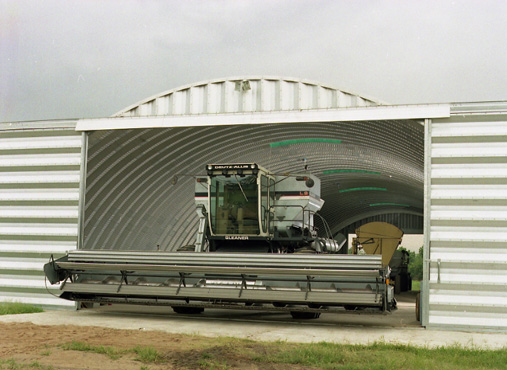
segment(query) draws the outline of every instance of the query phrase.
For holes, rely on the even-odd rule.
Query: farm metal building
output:
[[[412,105],[393,105],[307,80],[273,77],[236,77],[192,84],[158,94],[127,108],[108,118],[0,123],[0,301],[14,300],[50,306],[70,306],[75,304],[51,296],[46,290],[42,266],[53,253],[55,257],[73,249],[110,249],[114,250],[169,251],[193,242],[198,225],[193,198],[193,177],[203,173],[206,163],[256,162],[275,172],[301,172],[305,166],[322,180],[322,198],[327,202],[321,212],[334,234],[350,232],[351,227],[374,219],[393,223],[408,233],[425,233],[425,253],[422,324],[429,327],[507,330],[507,102],[492,102]]]

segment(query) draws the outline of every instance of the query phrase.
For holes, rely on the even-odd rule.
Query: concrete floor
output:
[[[174,333],[195,334],[212,337],[219,336],[226,336],[266,341],[315,342],[323,341],[339,343],[364,344],[379,342],[433,347],[459,345],[459,346],[496,349],[501,348],[507,349],[507,333],[487,333],[432,330],[421,328],[415,317],[414,295],[406,294],[398,297],[398,310],[388,315],[357,313],[324,313],[318,320],[293,320],[289,313],[279,312],[223,310],[208,309],[201,315],[179,315],[174,313],[171,308],[166,308],[139,306],[103,306],[99,308],[76,311],[49,311],[33,314],[0,316],[0,322],[29,322],[39,325],[63,325],[96,326],[120,329],[150,330]]]

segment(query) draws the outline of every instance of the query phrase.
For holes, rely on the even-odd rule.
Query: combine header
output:
[[[326,237],[319,236],[314,224],[314,219],[324,202],[320,197],[320,180],[312,175],[274,175],[256,164],[206,165],[207,176],[196,177],[195,196],[197,210],[200,220],[195,244],[181,248],[179,252],[146,252],[82,250],[72,251],[62,258],[50,261],[44,267],[47,278],[53,284],[61,282],[62,298],[80,302],[160,305],[171,306],[177,313],[200,313],[207,307],[289,311],[294,318],[317,318],[321,312],[368,308],[383,312],[389,311],[395,307],[393,287],[389,285],[389,269],[382,264],[382,257],[378,255],[350,255],[338,254],[345,243],[334,240],[326,223],[322,220]]]

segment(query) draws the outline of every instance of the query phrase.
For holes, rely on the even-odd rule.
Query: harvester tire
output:
[[[397,294],[401,293],[402,291],[402,279],[400,274],[397,274],[395,278],[394,293]]]
[[[173,311],[178,314],[199,314],[203,312],[204,312],[204,308],[198,307],[192,307],[176,306],[172,306]]]
[[[306,320],[311,319],[316,319],[320,317],[320,312],[307,312],[295,311],[291,311],[291,315],[293,319],[302,319]]]
[[[346,305],[344,306],[345,310],[350,311],[359,311],[364,310],[364,307],[352,305]]]

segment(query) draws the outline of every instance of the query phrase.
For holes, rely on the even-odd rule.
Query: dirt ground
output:
[[[46,370],[67,369],[130,370],[181,369],[223,369],[226,362],[229,369],[309,369],[308,367],[286,366],[279,364],[259,363],[252,361],[249,357],[230,350],[232,344],[228,342],[221,342],[218,338],[210,339],[198,336],[171,334],[156,331],[128,330],[121,330],[105,328],[64,325],[60,326],[41,326],[28,323],[0,323],[0,369],[39,369]],[[119,358],[113,359],[105,354],[88,351],[79,351],[64,349],[65,345],[73,342],[85,343],[92,346],[111,346],[121,351]],[[162,357],[159,362],[142,362],[134,352],[129,351],[138,346],[155,348]],[[246,352],[261,354],[265,347],[254,342],[246,343]]]
[[[257,328],[265,320],[269,321],[269,325],[276,325],[283,334],[286,330],[287,320],[292,329],[301,330],[301,325],[307,328],[309,324],[322,324],[318,328],[325,330],[343,324],[332,320],[347,320],[347,329],[359,317],[330,314],[317,322],[307,323],[293,322],[288,314],[271,315],[239,311],[211,310],[206,314],[196,316],[178,315],[169,310],[157,310],[152,307],[153,313],[146,307],[125,307],[119,306],[106,306],[93,310],[71,311],[48,311],[42,314],[27,315],[12,315],[11,319],[20,319],[20,322],[0,322],[0,370],[23,369],[55,370],[59,369],[128,370],[189,369],[311,369],[310,367],[259,362],[250,359],[255,356],[265,357],[267,347],[264,343],[230,338],[235,336],[231,328],[235,325],[246,331],[263,332],[268,329]],[[181,328],[195,322],[207,331],[212,338],[195,335],[202,332],[191,325],[191,334],[181,334],[164,331],[164,328],[147,324],[159,320]],[[96,351],[84,351],[70,350],[65,347],[74,342],[99,347],[112,347],[121,354],[115,358]],[[157,362],[143,362],[133,350],[137,347],[152,347],[163,357]],[[88,326],[90,321],[100,323],[99,316],[111,323],[118,321],[117,328],[98,326]],[[63,325],[68,314],[72,316],[71,323],[79,322],[79,325]],[[408,317],[413,318],[413,307],[409,313],[402,315],[401,321],[408,321]],[[210,324],[217,324],[221,331],[211,330]],[[398,325],[397,321],[390,317],[383,317],[390,320],[391,325]],[[45,318],[32,323],[39,315],[44,315]],[[361,316],[362,322],[368,322],[367,318]],[[46,317],[51,314],[53,320]],[[373,320],[379,320],[378,314]]]
[[[33,314],[0,316],[0,370],[21,370],[28,369],[51,370],[69,369],[114,370],[209,369],[312,369],[304,366],[265,362],[275,348],[268,342],[303,343],[326,341],[333,343],[366,344],[377,341],[396,344],[409,344],[417,346],[432,347],[460,345],[466,347],[470,345],[492,349],[507,348],[507,333],[480,333],[456,331],[423,330],[415,318],[414,295],[407,294],[398,298],[398,310],[391,315],[343,314],[323,314],[319,320],[308,322],[292,320],[289,314],[210,309],[201,315],[177,315],[170,309],[165,310],[143,307],[104,306],[97,309],[73,311],[49,311]],[[161,356],[156,361],[145,361],[133,350],[137,348],[152,348]],[[86,351],[67,348],[73,343],[82,346],[93,346],[91,350]],[[109,347],[114,348],[116,356],[100,353]],[[264,361],[255,361],[256,356]]]

